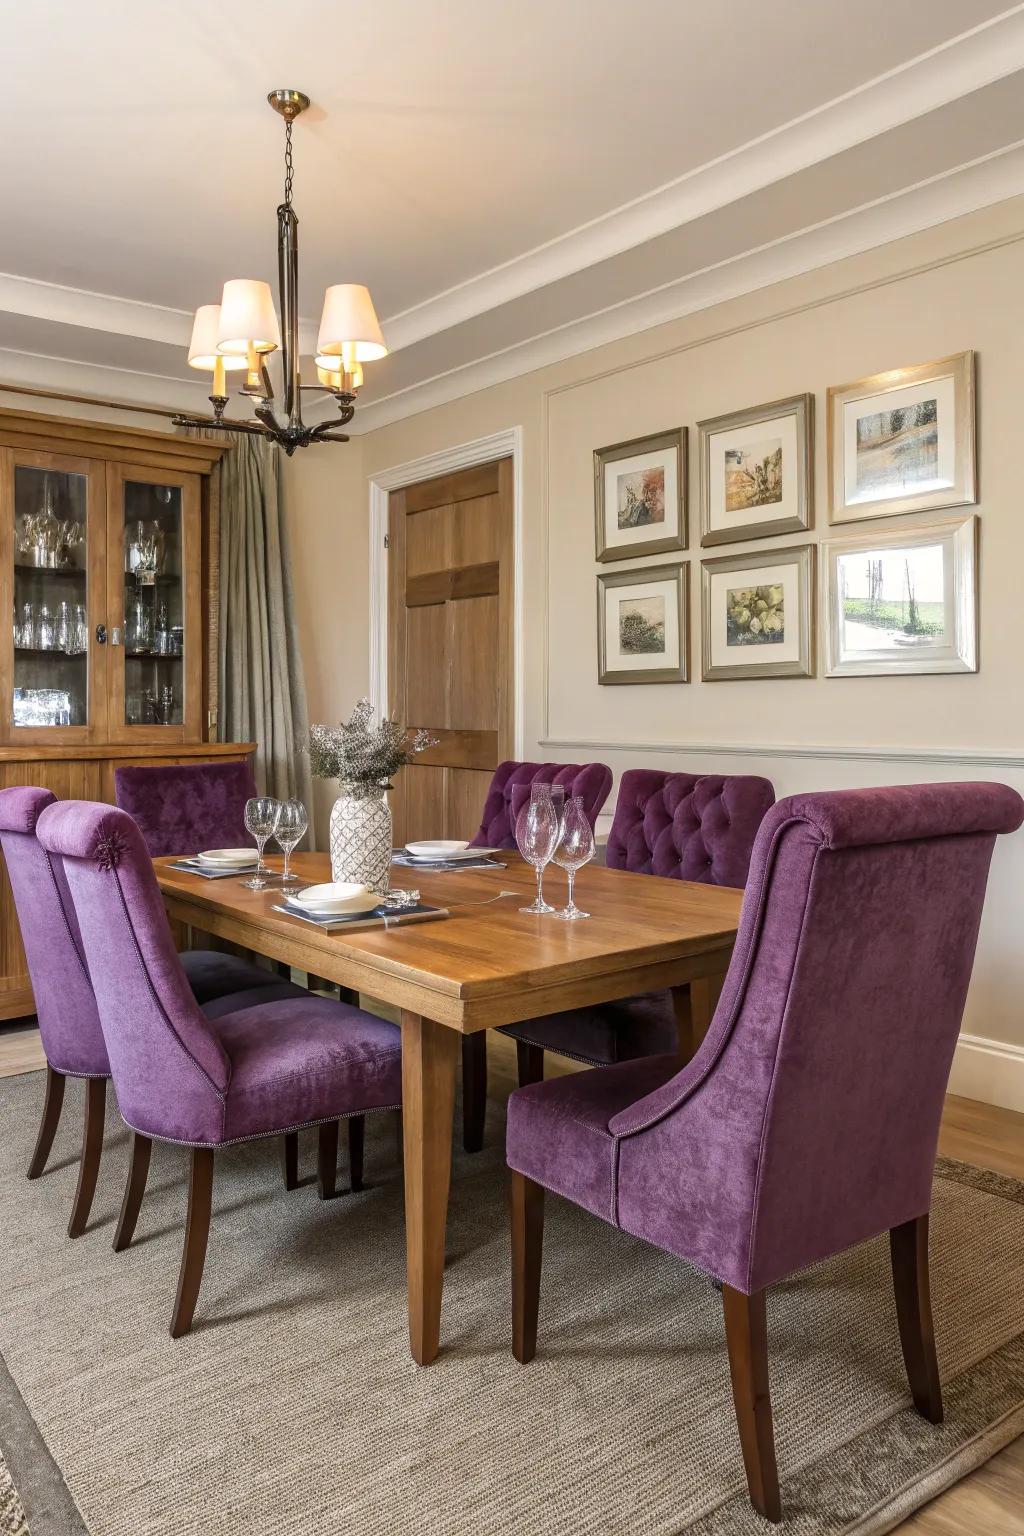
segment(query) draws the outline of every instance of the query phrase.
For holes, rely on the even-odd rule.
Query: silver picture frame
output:
[[[688,432],[686,426],[625,441],[594,450],[595,559],[599,562],[615,562],[687,549],[688,543]],[[617,463],[645,455],[662,456],[666,468],[673,470],[676,490],[672,505],[675,533],[636,538],[628,542],[614,543],[610,541],[608,531],[606,493],[606,468]]]
[[[970,673],[978,671],[978,539],[979,519],[976,514],[882,530],[863,530],[821,542],[821,601],[826,637],[825,673],[826,677],[900,675],[939,673]],[[891,554],[939,546],[943,551],[943,628],[931,644],[926,633],[915,636],[903,626],[899,648],[891,644],[896,625],[877,626],[888,641],[874,649],[862,645],[853,648],[847,641],[847,620],[840,562],[853,555]],[[933,608],[937,604],[921,602],[919,606]],[[891,607],[881,596],[880,605]]]
[[[774,536],[810,531],[813,526],[813,471],[814,397],[809,392],[698,422],[699,497],[702,548]],[[725,509],[715,505],[725,487],[719,488],[712,460],[717,438],[749,429],[751,441],[758,428],[768,433],[782,421],[792,421],[795,441],[792,450],[792,472],[795,476],[794,512],[778,517],[753,517],[741,522],[730,519],[728,526],[721,524]]]
[[[597,573],[598,667],[598,681],[600,685],[616,685],[686,683],[690,681],[690,646],[689,561]],[[607,593],[621,587],[641,587],[645,584],[662,583],[668,581],[674,585],[674,611],[677,629],[678,657],[671,665],[630,669],[617,669],[609,663],[607,613]]]
[[[702,580],[701,627],[702,643],[702,679],[707,682],[717,681],[787,678],[809,678],[815,676],[815,575],[816,545],[809,543],[710,559],[701,562]],[[746,586],[758,587],[757,574],[791,564],[796,570],[797,655],[790,660],[772,661],[751,652],[752,659],[725,663],[714,658],[716,650],[713,631],[713,583],[716,576],[731,573],[747,573]]]

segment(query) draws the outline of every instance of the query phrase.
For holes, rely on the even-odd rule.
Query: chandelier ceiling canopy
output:
[[[339,430],[353,418],[357,393],[363,379],[362,365],[385,356],[388,350],[367,287],[343,282],[327,287],[318,337],[316,362],[317,384],[302,384],[300,370],[298,304],[298,220],[292,204],[292,122],[310,105],[308,96],[291,88],[271,91],[267,101],[286,121],[284,200],[277,210],[280,323],[269,283],[257,279],[238,278],[225,281],[220,303],[204,304],[196,311],[188,356],[190,367],[213,372],[211,418],[180,414],[174,424],[207,427],[270,438],[289,454],[318,441],[345,442],[348,436]],[[339,406],[339,415],[309,428],[302,420],[301,393],[310,389],[331,394]],[[238,392],[253,401],[255,418],[243,421],[224,417],[229,400],[227,374],[245,371]],[[283,420],[277,416],[266,359],[280,349],[283,373]]]

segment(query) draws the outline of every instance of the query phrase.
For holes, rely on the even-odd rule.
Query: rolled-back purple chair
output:
[[[471,842],[472,846],[512,849],[516,847],[515,828],[520,809],[529,802],[533,783],[550,783],[564,787],[566,799],[577,797],[582,798],[588,818],[593,826],[605,803],[612,784],[612,772],[604,763],[566,764],[505,761],[496,769],[486,796],[479,828]]]
[[[514,1351],[523,1362],[535,1353],[544,1187],[699,1267],[722,1283],[726,1335],[739,1433],[752,1503],[771,1521],[781,1518],[768,1378],[764,1289],[805,1267],[888,1230],[902,1348],[914,1403],[926,1419],[941,1421],[942,1403],[929,1302],[926,1228],[943,1098],[967,996],[995,836],[1021,825],[1024,801],[1005,785],[980,783],[909,786],[793,796],[769,811],[758,833],[734,953],[712,1026],[698,1051],[681,1072],[672,1056],[654,1057],[532,1085],[511,1095],[506,1154],[513,1173]]]
[[[210,1216],[214,1149],[230,1143],[295,1132],[308,1124],[320,1127],[320,1194],[333,1195],[339,1119],[401,1104],[400,1032],[395,1026],[345,1004],[288,987],[286,996],[223,1014],[212,1008],[205,1016],[194,999],[174,945],[152,863],[135,821],[119,808],[71,800],[51,806],[39,816],[37,831],[44,850],[62,862],[77,916],[122,1117],[134,1132],[131,1165],[116,1247],[131,1241],[145,1186],[152,1138],[183,1145],[192,1152],[185,1244],[171,1331],[176,1338],[190,1328],[203,1270]]]
[[[255,842],[244,825],[245,801],[258,795],[249,760],[147,767],[124,767],[114,770],[115,802],[137,822],[151,856],[192,855],[211,848],[252,846]]]
[[[698,774],[633,768],[622,775],[606,852],[607,867],[680,880],[742,888],[745,884],[758,827],[776,799],[771,781],[759,776]],[[675,1005],[670,992],[662,992],[528,1021],[501,1030],[516,1040],[520,1086],[543,1079],[546,1049],[595,1066],[673,1050],[678,1034]]]
[[[607,798],[612,782],[612,771],[603,763],[570,764],[520,762],[510,760],[500,764],[494,774],[486,796],[480,826],[470,845],[512,850],[516,847],[515,827],[520,810],[530,801],[533,783],[548,783],[563,786],[567,800],[573,797],[581,798],[590,823],[594,826]],[[485,1128],[487,1085],[487,1052],[486,1031],[462,1036],[463,1142],[466,1152],[476,1152],[482,1148]]]

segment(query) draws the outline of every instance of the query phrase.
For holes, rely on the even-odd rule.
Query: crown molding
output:
[[[849,258],[1024,193],[1024,141],[926,181],[685,276],[670,283],[361,405],[350,431],[363,433],[582,353]],[[876,286],[874,281],[848,291]]]
[[[1024,68],[1024,5],[1020,4],[801,116],[592,221],[393,316],[384,323],[390,346],[396,351],[630,249],[995,82]]]

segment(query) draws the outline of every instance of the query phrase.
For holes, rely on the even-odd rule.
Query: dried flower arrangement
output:
[[[364,698],[357,703],[348,720],[340,725],[315,724],[310,727],[307,751],[313,777],[339,780],[344,789],[354,787],[387,789],[394,774],[412,760],[413,756],[436,744],[438,740],[423,729],[412,733],[392,719],[384,719],[372,730],[370,724],[374,711],[370,701]]]

